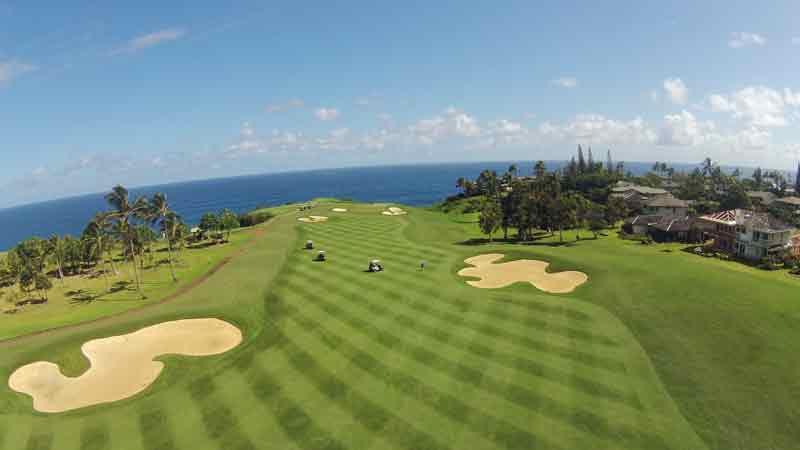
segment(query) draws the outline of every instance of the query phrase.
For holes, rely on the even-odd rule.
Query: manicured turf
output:
[[[477,235],[472,225],[437,213],[412,209],[407,217],[380,216],[385,205],[346,205],[350,213],[330,213],[331,204],[322,204],[309,213],[332,217],[327,223],[299,224],[293,212],[271,221],[245,251],[196,290],[173,301],[79,327],[1,344],[0,375],[4,380],[18,365],[44,358],[63,364],[73,376],[85,365],[77,350],[86,339],[117,334],[173,318],[216,316],[231,321],[245,330],[246,344],[228,354],[209,358],[168,358],[165,373],[145,394],[122,402],[54,416],[32,413],[30,398],[0,390],[0,449],[489,449],[730,449],[791,448],[798,439],[798,358],[790,347],[798,330],[797,281],[679,252],[668,253],[609,237],[568,247],[457,244]],[[570,295],[547,295],[526,284],[498,290],[472,289],[456,274],[466,257],[488,252],[553,261],[553,270],[582,270],[591,278]],[[313,253],[301,249],[307,238],[328,254],[328,262],[312,262]],[[365,273],[368,260],[382,259],[385,273]],[[428,262],[424,272],[417,267],[422,259]]]

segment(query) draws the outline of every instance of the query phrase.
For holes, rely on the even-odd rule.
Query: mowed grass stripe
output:
[[[450,446],[448,428],[437,429],[431,432],[421,431],[421,427],[430,426],[430,422],[418,421],[419,415],[413,414],[407,420],[394,409],[390,410],[370,399],[376,396],[361,394],[360,390],[369,380],[349,380],[355,385],[351,386],[324,366],[301,346],[293,337],[301,338],[299,330],[291,335],[286,333],[290,342],[286,349],[289,360],[323,392],[330,392],[329,399],[345,403],[355,418],[364,424],[374,432],[379,433],[398,448],[411,449],[423,448],[428,449],[456,449]],[[332,352],[352,361],[368,374],[374,372],[374,367],[363,358],[351,358],[337,350],[342,347],[330,341],[337,335],[327,333],[326,338],[321,338],[322,329],[313,330],[308,327],[308,321],[294,313],[289,320],[297,326],[304,334],[302,341],[315,347],[321,344]],[[382,399],[389,389],[397,390],[408,396],[409,386],[406,380],[389,377],[373,376],[373,382],[386,384],[385,388],[376,392],[378,398]],[[465,410],[460,409],[457,417],[445,414],[440,420],[457,420]],[[432,399],[426,399],[410,396],[407,401],[419,400],[431,406]],[[422,407],[409,405],[408,410],[423,412]],[[436,413],[441,414],[441,410],[437,408]],[[435,400],[442,401],[442,397]],[[479,445],[475,448],[483,448]]]
[[[312,355],[308,353],[296,344],[289,335],[285,335],[286,343],[282,348],[286,357],[296,372],[307,378],[321,392],[330,400],[338,404],[349,411],[355,419],[372,432],[379,434],[398,448],[409,449],[447,450],[449,447],[428,434],[421,432],[406,420],[383,407],[377,402],[353,389],[344,381],[334,373],[323,368]],[[293,323],[295,317],[291,316],[288,320]],[[286,306],[291,310],[295,307]],[[354,383],[358,380],[348,380]]]
[[[317,401],[323,397],[315,398],[308,389],[301,391],[303,398],[294,398],[289,395],[289,384],[294,383],[298,377],[291,374],[291,370],[288,365],[281,362],[281,351],[275,350],[255,355],[247,365],[237,365],[220,374],[219,378],[227,381],[220,388],[220,395],[233,404],[248,404],[248,408],[236,410],[240,418],[240,428],[249,434],[261,446],[268,442],[270,448],[320,448],[337,449],[346,448],[345,444],[339,441],[329,429],[325,429],[314,416],[321,415],[325,418],[331,417],[331,404]],[[278,386],[274,378],[264,378],[261,373],[266,365],[281,373],[279,378],[286,381]],[[313,409],[306,406],[314,404]],[[262,381],[265,385],[259,386]]]
[[[446,258],[450,255],[432,247],[424,245],[413,244],[404,239],[400,233],[382,234],[372,234],[364,236],[363,232],[356,230],[351,230],[344,228],[317,228],[312,230],[308,230],[309,234],[315,235],[318,239],[321,238],[332,242],[363,243],[375,247],[383,246],[385,248],[410,254],[423,254],[428,256],[432,260],[440,260]],[[357,242],[352,241],[357,235]]]
[[[333,391],[336,387],[338,397],[346,397],[356,395],[371,399],[380,399],[381,408],[392,415],[391,421],[384,426],[391,431],[399,420],[405,422],[419,433],[429,437],[452,449],[470,448],[487,449],[496,448],[496,443],[475,429],[464,426],[461,420],[453,420],[453,416],[443,414],[429,403],[422,401],[415,396],[408,396],[407,387],[402,385],[406,380],[396,377],[376,377],[374,373],[364,369],[365,359],[351,358],[349,354],[339,351],[329,351],[329,349],[340,346],[341,339],[335,332],[325,329],[313,331],[308,328],[308,320],[302,315],[293,315],[287,323],[284,331],[292,338],[292,343],[301,351],[314,358],[314,362],[324,371],[335,375],[341,383],[325,384],[320,388]],[[353,365],[357,368],[355,382],[349,382],[338,374],[336,367],[344,364]],[[394,438],[388,438],[396,445],[407,445]],[[393,355],[387,354],[383,359],[392,359]],[[367,340],[360,344],[364,346],[370,345]],[[384,436],[386,431],[381,432]]]
[[[363,399],[380,398],[382,407],[389,418],[386,427],[393,429],[399,424],[404,427],[401,417],[413,417],[422,434],[434,434],[451,444],[461,439],[465,444],[474,446],[481,441],[478,436],[456,424],[448,423],[434,411],[427,412],[425,405],[413,402],[401,392],[386,384],[386,380],[369,379],[356,361],[345,358],[335,352],[325,351],[315,357],[315,361],[342,380],[359,380],[357,386],[335,382],[325,384],[318,388],[332,399],[347,398],[362,392]],[[291,325],[292,319],[281,325],[288,330],[286,334],[292,336],[298,346],[297,338],[304,342],[312,338],[312,343],[304,347],[311,348],[328,348],[337,346],[338,338],[330,334],[303,337],[306,333],[303,328]],[[303,297],[293,297],[291,290],[284,287],[275,302],[296,303],[304,303]],[[370,427],[375,435],[383,435],[387,433],[377,430],[370,421],[366,425]],[[354,416],[357,420],[362,421],[369,416],[355,411]],[[406,445],[397,437],[388,437],[392,442]],[[365,338],[364,346],[374,344],[372,340]],[[483,448],[493,448],[489,442],[485,440]],[[446,431],[450,432],[449,436],[438,436]],[[325,345],[319,345],[317,339],[323,340]],[[392,417],[388,416],[388,411],[392,411]],[[375,445],[363,447],[356,448],[371,448]],[[392,354],[387,354],[386,358],[391,358]]]
[[[492,293],[491,298],[500,298],[511,307],[522,311],[540,313],[551,315],[561,315],[572,320],[590,323],[593,322],[592,316],[584,312],[573,309],[563,305],[553,304],[551,299],[542,295],[528,296],[522,300],[503,295]],[[334,243],[330,248],[338,250],[342,250],[341,254],[345,256],[343,259],[348,261],[354,258],[359,258],[364,260],[366,265],[367,259],[374,255],[379,248],[370,248],[365,251],[360,244]],[[426,278],[420,278],[418,271],[412,271],[416,276],[414,283],[428,284],[433,283]],[[334,255],[334,265],[338,262],[337,255]],[[427,271],[438,268],[430,265]],[[302,261],[302,258],[298,258],[296,262]],[[433,285],[433,290],[439,286]],[[416,264],[410,266],[417,268]]]
[[[451,447],[458,448],[493,448],[493,444],[477,435],[459,422],[454,422],[429,406],[405,395],[403,390],[394,385],[390,379],[378,379],[363,371],[364,363],[349,358],[337,352],[323,352],[317,361],[342,379],[359,379],[358,386],[353,388],[370,395],[381,398],[384,405],[396,413],[408,417],[414,417],[414,424],[430,433],[440,435]],[[301,332],[292,333],[290,328],[286,333],[294,337],[295,343],[306,348],[319,348],[318,340],[322,340],[327,348],[335,348],[343,341],[336,334],[323,332],[316,334],[314,338],[301,338],[300,334],[305,333],[305,329],[294,327]],[[383,355],[383,361],[397,359],[400,355],[385,352],[384,348],[375,340],[366,335],[352,334],[349,338],[359,341],[359,347],[365,350],[369,355],[371,348]],[[378,328],[383,329],[389,334],[399,331],[392,328],[398,325],[391,316],[375,317],[373,322]],[[284,301],[299,305],[305,303],[304,295],[299,291],[293,296],[291,288],[280,292]],[[293,314],[292,321],[302,322],[303,318]],[[342,375],[341,366],[357,371],[353,373],[349,370]],[[464,399],[466,392],[460,392],[458,397]],[[339,361],[339,365],[332,365],[330,360]],[[348,373],[353,378],[347,378]],[[329,324],[335,324],[330,320]]]
[[[306,238],[314,240],[316,250],[325,250],[331,253],[331,255],[339,255],[349,260],[362,259],[365,266],[368,260],[375,258],[386,261],[391,260],[395,261],[405,266],[416,268],[423,259],[428,262],[430,266],[435,266],[441,264],[444,259],[436,258],[432,258],[423,251],[416,252],[400,250],[403,244],[394,244],[383,241],[379,243],[373,243],[366,241],[355,243],[340,241],[334,238],[322,239],[318,236],[311,234]]]
[[[332,241],[353,243],[356,236],[355,242],[362,242],[374,246],[394,246],[395,250],[404,251],[411,253],[422,253],[427,255],[432,259],[442,259],[448,257],[449,255],[427,245],[413,244],[404,239],[401,233],[397,232],[387,233],[375,233],[369,234],[359,230],[344,228],[319,227],[307,230],[308,233]]]
[[[484,438],[509,449],[534,449],[538,448],[559,449],[559,445],[535,435],[524,429],[484,413],[481,407],[474,407],[449,393],[437,390],[405,372],[393,369],[380,361],[386,356],[378,357],[368,354],[353,346],[338,335],[333,333],[319,322],[304,315],[293,315],[291,319],[311,334],[327,334],[329,343],[334,335],[339,341],[336,346],[329,346],[330,351],[335,351],[355,362],[375,379],[384,380],[394,388],[400,390],[411,398],[428,405],[440,414],[468,429],[481,434]]]
[[[110,434],[108,425],[103,421],[92,418],[93,419],[84,419],[81,429],[80,436],[80,450],[108,450],[112,449],[111,434]]]
[[[408,302],[405,293],[412,292],[417,294],[416,298],[426,298],[429,304],[439,304],[442,300],[450,305],[454,304],[438,295],[439,289],[418,272],[411,274],[394,272],[374,275],[355,274],[346,267],[332,263],[323,268],[298,263],[297,272],[303,276],[312,279],[317,283],[325,284],[328,289],[347,290],[349,296],[357,288],[368,287],[383,292],[385,296]],[[489,300],[484,304],[458,302],[457,307],[459,312],[463,312],[466,305],[472,313],[490,317],[495,322],[502,322],[506,330],[516,330],[522,333],[528,332],[532,329],[545,333],[559,335],[567,341],[575,339],[611,347],[620,347],[619,342],[604,335],[580,329],[576,327],[554,322],[560,316],[550,317],[546,320],[529,313],[523,315],[513,314],[505,309],[486,308],[495,301]],[[335,276],[329,276],[333,271]],[[338,281],[333,283],[332,278]],[[347,283],[339,281],[344,279]]]
[[[307,234],[318,240],[322,239],[331,243],[347,243],[355,245],[361,244],[373,247],[381,247],[387,251],[393,251],[401,254],[410,255],[425,255],[432,260],[440,260],[446,258],[447,256],[427,246],[413,245],[404,240],[402,236],[384,235],[375,235],[367,237],[363,236],[360,232],[343,229],[339,230],[330,228],[314,228],[316,229],[306,230]],[[357,236],[356,241],[352,240]]]
[[[439,308],[439,300],[447,302],[447,299],[431,296],[429,292],[420,288],[419,284],[407,283],[398,283],[394,288],[385,286],[394,282],[392,277],[383,277],[389,273],[374,274],[375,281],[364,278],[371,275],[362,274],[361,278],[338,269],[327,269],[336,272],[336,279],[345,279],[347,283],[332,283],[321,274],[317,273],[300,264],[293,268],[293,273],[302,274],[300,282],[305,281],[326,286],[327,289],[344,292],[348,296],[358,295],[359,292],[380,292],[382,297],[391,301],[405,304],[420,313],[436,316],[444,320],[455,321],[464,313],[448,311]],[[610,354],[605,358],[579,350],[567,345],[558,345],[552,344],[541,338],[514,332],[505,327],[501,328],[484,321],[477,322],[471,319],[464,323],[465,327],[478,330],[489,338],[501,340],[525,350],[532,350],[542,353],[579,361],[589,367],[621,374],[626,372],[624,363],[611,359],[616,355]],[[413,290],[418,297],[431,299],[430,303],[409,302],[405,294]]]
[[[134,411],[127,410],[112,421],[108,421],[108,431],[112,441],[111,448],[117,449],[122,448],[126,450],[148,450],[151,448],[145,447],[141,438],[138,416]]]
[[[170,423],[170,417],[160,405],[156,407],[151,407],[144,411],[139,412],[138,423],[144,449],[176,450],[175,438]]]
[[[354,306],[379,318],[390,318],[392,322],[402,324],[405,330],[435,341],[438,347],[449,347],[456,350],[468,352],[475,357],[489,361],[493,364],[522,372],[536,379],[571,390],[575,390],[591,397],[600,397],[606,401],[623,405],[639,412],[642,406],[635,392],[618,388],[619,384],[627,385],[624,378],[595,372],[597,378],[589,379],[578,374],[587,370],[582,367],[572,371],[566,371],[543,364],[535,360],[519,356],[515,351],[508,352],[501,351],[502,346],[488,344],[485,338],[472,339],[465,336],[474,334],[475,329],[462,327],[464,320],[457,322],[440,318],[440,325],[436,326],[423,323],[422,319],[432,316],[424,314],[412,314],[405,312],[407,305],[392,304],[391,309],[356,292],[351,292],[344,295],[335,296],[340,300],[336,303],[352,312]],[[331,288],[320,282],[316,282],[311,285],[325,290],[313,293],[309,290],[292,286],[291,289],[319,299],[331,292]],[[501,304],[494,303],[494,309],[505,307]],[[604,379],[605,384],[595,380]],[[487,320],[492,315],[486,315]]]
[[[188,389],[191,397],[201,413],[203,424],[208,437],[219,444],[220,450],[252,450],[256,448],[254,444],[240,428],[238,422],[238,418],[233,410],[227,404],[223,403],[216,393],[217,389],[215,381],[207,374],[189,383]]]
[[[280,436],[285,436],[287,441],[292,443],[296,448],[304,450],[343,450],[347,448],[344,444],[335,439],[332,434],[321,428],[300,403],[288,396],[278,377],[274,377],[259,364],[254,362],[245,369],[241,374],[252,395],[271,416],[274,421],[281,430]],[[273,436],[271,445],[278,449],[280,444]],[[274,352],[272,356],[279,356],[281,352]]]
[[[411,358],[416,360],[424,367],[434,369],[458,381],[473,384],[478,380],[481,384],[476,386],[487,392],[524,408],[534,410],[549,418],[569,425],[575,417],[580,417],[581,431],[587,431],[600,438],[613,440],[622,439],[634,445],[645,441],[656,446],[647,448],[667,448],[663,441],[659,444],[657,437],[651,436],[645,431],[633,428],[626,424],[613,424],[605,417],[572,405],[565,405],[556,400],[522,386],[513,386],[489,376],[471,367],[452,362],[429,350],[429,346],[423,346],[403,339],[376,328],[369,321],[349,314],[336,304],[326,302],[323,298],[308,291],[305,295],[307,299],[318,302],[320,316],[341,321],[350,326],[350,332],[367,334],[380,341],[386,346],[385,352],[402,353]],[[323,329],[323,324],[316,322],[316,328]],[[342,347],[348,342],[342,338]]]
[[[52,430],[46,428],[44,429],[33,429],[29,437],[24,450],[48,450],[52,449],[54,438]]]

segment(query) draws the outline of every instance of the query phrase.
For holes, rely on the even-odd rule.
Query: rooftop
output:
[[[684,200],[670,196],[660,196],[650,200],[647,204],[647,206],[652,207],[679,208],[687,208],[689,203]]]
[[[780,198],[775,201],[777,202],[783,203],[785,204],[800,207],[800,197],[783,197],[785,198]]]
[[[773,202],[778,197],[774,193],[767,191],[747,191],[747,197],[760,199],[763,204],[769,204]]]
[[[663,195],[668,193],[665,189],[655,188],[645,186],[633,185],[627,186],[617,186],[611,189],[613,193],[622,193],[632,191],[638,192],[639,194],[646,195]]]
[[[750,210],[738,209],[733,210],[728,210],[706,215],[699,217],[703,220],[730,226],[745,226],[761,232],[780,232],[792,230],[792,227],[775,218],[769,214],[756,213]]]
[[[689,216],[669,217],[663,217],[663,218],[653,225],[654,228],[666,232],[688,232],[691,228],[691,227],[695,219]]]

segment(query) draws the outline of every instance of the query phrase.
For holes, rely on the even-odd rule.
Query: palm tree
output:
[[[159,224],[161,229],[164,234],[167,241],[169,265],[173,282],[178,282],[177,278],[175,274],[173,263],[173,249],[172,245],[175,229],[180,223],[180,217],[170,209],[166,195],[161,193],[156,193],[151,201],[150,220],[152,224]]]
[[[510,175],[512,179],[517,177],[518,173],[518,168],[517,164],[511,164],[508,169],[507,173]]]
[[[106,284],[106,291],[110,289],[108,278],[108,273],[106,269],[106,259],[104,255],[110,248],[106,240],[107,230],[107,217],[103,214],[97,214],[88,224],[84,232],[84,239],[88,240],[91,244],[89,248],[89,252],[93,257],[102,262],[103,266],[103,273]],[[113,254],[109,254],[113,273],[117,273],[113,261]]]
[[[147,199],[143,197],[139,197],[130,202],[129,191],[122,186],[118,185],[113,188],[111,192],[105,196],[106,200],[113,209],[108,214],[108,218],[116,224],[118,233],[129,250],[137,289],[142,299],[146,298],[142,290],[140,276],[138,272],[136,261],[136,250],[134,245],[136,238],[136,232],[133,222],[137,219],[146,219],[148,210],[150,209]]]
[[[64,271],[63,269],[67,251],[66,241],[57,235],[54,235],[48,240],[48,244],[52,259],[56,265],[59,278],[63,286],[64,282]]]
[[[712,174],[714,168],[714,164],[712,160],[713,159],[706,157],[702,164],[702,171],[703,175],[708,176]]]

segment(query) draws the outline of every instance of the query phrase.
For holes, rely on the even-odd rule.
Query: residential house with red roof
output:
[[[741,209],[736,209],[705,215],[698,218],[697,225],[705,234],[709,238],[713,239],[715,249],[725,252],[744,259],[757,260],[773,255],[778,255],[791,249],[791,240],[794,232],[794,228],[767,214]]]

